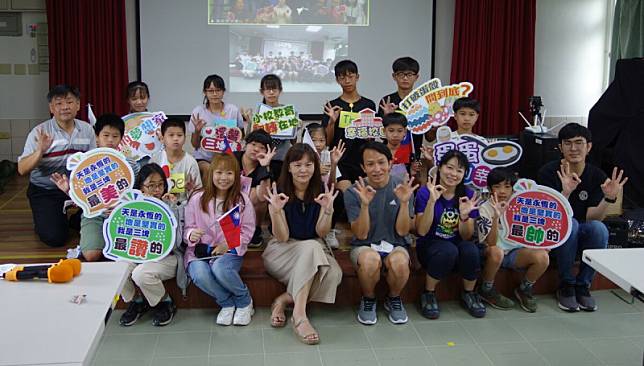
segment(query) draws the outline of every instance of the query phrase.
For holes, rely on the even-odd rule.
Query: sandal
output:
[[[275,301],[271,306],[271,326],[275,328],[281,328],[285,326],[286,324],[286,316],[283,309],[282,313],[283,315],[274,316],[272,315],[275,310],[278,306],[284,305],[280,302]]]
[[[313,327],[308,318],[303,318],[295,322],[293,318],[291,318],[293,325],[293,331],[299,340],[305,344],[310,345],[314,345],[319,344],[320,340],[319,335],[314,329],[314,332],[309,334],[303,335],[297,330],[299,326],[306,322]]]

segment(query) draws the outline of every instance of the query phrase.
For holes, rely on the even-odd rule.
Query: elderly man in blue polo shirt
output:
[[[74,118],[80,108],[80,94],[77,88],[66,85],[57,85],[51,89],[47,96],[49,104],[49,108],[53,118],[43,122],[30,131],[26,141],[23,153],[18,159],[18,171],[22,176],[30,172],[30,181],[27,193],[31,208],[36,232],[42,242],[51,247],[63,246],[67,240],[69,223],[67,217],[63,212],[64,202],[69,199],[67,195],[58,189],[50,179],[52,173],[70,174],[66,169],[66,162],[68,157],[77,152],[86,152],[96,147],[94,131],[89,123]]]

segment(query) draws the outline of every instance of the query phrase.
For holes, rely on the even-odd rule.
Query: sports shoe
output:
[[[336,231],[332,228],[327,234],[324,239],[326,243],[330,248],[335,249],[339,248],[339,242],[336,237]]]
[[[408,322],[408,317],[400,296],[392,297],[387,296],[385,300],[384,305],[385,310],[389,313],[388,318],[393,324],[403,324]]]
[[[425,291],[421,294],[420,301],[421,314],[425,317],[429,319],[438,319],[440,315],[440,308],[439,308],[436,296],[434,292]]]
[[[532,313],[536,312],[537,308],[537,303],[535,298],[532,293],[532,287],[529,291],[524,291],[518,286],[514,291],[515,298],[516,298],[520,306],[524,311]]]
[[[251,239],[250,244],[249,242],[248,247],[255,248],[260,247],[263,243],[262,230],[261,226],[256,226],[256,228],[252,238]]]
[[[221,309],[216,319],[216,323],[220,325],[228,326],[232,324],[235,312],[235,307],[224,307],[226,308],[221,308]]]
[[[376,305],[376,299],[369,299],[362,296],[360,304],[358,311],[357,318],[359,322],[365,325],[371,325],[376,324],[377,320]]]
[[[509,310],[515,306],[514,301],[502,295],[493,287],[487,291],[480,287],[478,292],[482,300],[491,306],[496,309],[503,310]]]
[[[172,322],[172,321],[177,309],[171,297],[169,297],[168,300],[162,301],[157,304],[154,308],[153,320],[152,324],[155,326],[164,326]]]
[[[479,294],[473,291],[468,292],[463,292],[461,297],[462,303],[468,311],[470,315],[476,318],[483,318],[486,314],[486,310],[485,306],[482,302]]]
[[[136,322],[143,314],[147,312],[150,308],[146,300],[143,299],[143,301],[131,301],[128,306],[126,310],[122,315],[120,319],[120,326],[130,326],[136,323]]]
[[[248,306],[241,308],[237,308],[234,313],[233,324],[234,325],[244,326],[250,324],[252,315],[254,315],[254,309],[252,301]]]
[[[579,311],[579,305],[576,298],[575,287],[571,285],[565,285],[559,288],[556,293],[556,296],[558,303],[559,308],[565,311],[570,312],[574,312]]]
[[[579,286],[578,284],[575,288],[576,299],[579,305],[580,310],[592,312],[597,310],[597,306],[595,300],[591,295],[587,286]]]

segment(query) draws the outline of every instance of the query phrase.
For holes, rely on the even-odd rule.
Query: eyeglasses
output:
[[[583,147],[585,146],[587,142],[583,140],[578,140],[572,141],[566,140],[562,142],[563,147],[567,148],[568,149],[572,148],[573,146],[578,149]]]
[[[151,191],[162,190],[164,189],[164,183],[162,182],[160,183],[152,183],[143,185],[146,189]]]
[[[393,75],[397,78],[403,79],[404,78],[412,78],[417,75],[417,73],[411,72],[397,72]]]

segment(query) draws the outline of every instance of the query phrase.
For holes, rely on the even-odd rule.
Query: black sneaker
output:
[[[595,300],[591,295],[587,286],[579,286],[579,285],[575,287],[575,291],[576,299],[579,305],[580,310],[592,312],[597,310],[597,306]]]
[[[263,243],[262,233],[262,229],[261,226],[256,226],[256,228],[252,238],[250,242],[247,247],[256,248],[260,247]]]
[[[420,300],[421,314],[425,317],[429,319],[438,319],[440,315],[440,308],[439,308],[436,296],[434,292],[424,291],[421,295]]]
[[[577,301],[575,287],[571,285],[565,285],[558,289],[556,295],[558,303],[559,308],[565,311],[570,312],[575,312],[579,311],[579,304]]]
[[[468,292],[463,292],[461,299],[463,304],[470,314],[472,316],[476,318],[483,318],[486,314],[486,310],[485,306],[482,302],[480,297],[478,293],[473,291]]]
[[[122,315],[120,319],[120,326],[130,326],[136,323],[137,320],[146,312],[150,309],[149,305],[148,305],[147,301],[143,300],[142,302],[132,301],[129,304],[126,311]]]
[[[153,326],[164,326],[172,322],[174,316],[177,310],[171,297],[170,296],[169,301],[162,301],[154,307],[153,322]]]

